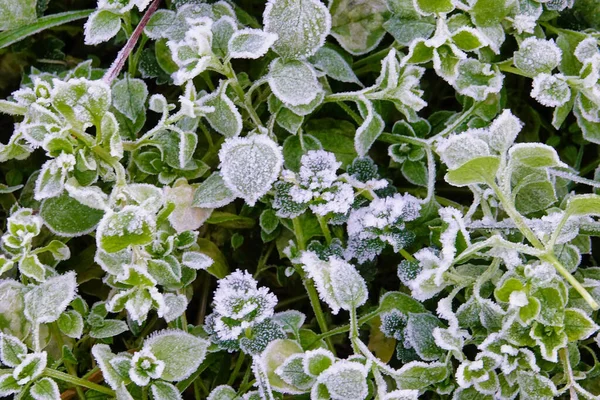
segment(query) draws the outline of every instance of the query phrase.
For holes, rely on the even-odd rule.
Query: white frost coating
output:
[[[269,73],[267,77],[267,81],[274,95],[286,105],[295,106],[306,105],[312,102],[322,90],[320,83],[318,82],[316,72],[312,66],[305,62],[297,60],[285,61],[279,57],[271,62],[269,69]]]
[[[564,211],[557,211],[538,219],[526,220],[527,223],[539,239],[546,241],[555,233],[564,215]],[[555,244],[564,244],[570,242],[578,235],[581,222],[583,222],[584,218],[576,216],[571,216],[564,224],[556,240]]]
[[[571,91],[564,75],[560,74],[551,75],[542,73],[533,78],[531,96],[537,100],[541,104],[548,107],[558,107],[568,102],[571,97]]]
[[[170,293],[166,293],[163,297],[165,302],[166,310],[163,317],[167,323],[173,321],[183,314],[186,310],[188,303],[186,296],[182,294],[178,295]]]
[[[525,33],[533,33],[535,28],[537,25],[537,17],[533,16],[521,14],[517,14],[513,19],[513,26],[516,31],[520,34]]]
[[[167,44],[171,52],[174,62],[178,65],[179,69],[172,76],[175,85],[181,85],[197,76],[205,70],[210,64],[213,58],[212,47],[212,34],[211,27],[213,21],[206,17],[201,17],[194,20],[192,26],[186,33],[184,39],[179,41],[168,41]]]
[[[526,264],[524,270],[525,277],[537,280],[541,283],[545,283],[549,282],[557,276],[556,269],[551,265],[547,263],[543,262],[539,262],[531,264]]]
[[[510,307],[512,307],[517,308],[526,306],[529,302],[527,295],[528,294],[523,291],[514,291],[510,294],[509,299],[509,303]]]
[[[317,382],[326,386],[328,390],[332,400],[344,400],[353,399],[360,400],[366,398],[368,391],[368,386],[366,380],[368,373],[368,368],[360,363],[344,360],[340,360],[317,377]]]
[[[299,59],[311,56],[324,45],[325,40],[331,29],[331,16],[326,6],[320,0],[269,0],[263,13],[264,31],[277,34],[278,38],[274,45],[274,50],[283,57]]]
[[[214,329],[218,337],[223,340],[230,340],[237,339],[244,330],[261,322],[273,315],[277,299],[266,287],[257,288],[257,283],[247,271],[237,270],[219,281],[213,299],[215,314]]]
[[[283,162],[282,148],[266,135],[254,135],[250,137],[239,137],[226,139],[219,152],[221,175],[226,186],[236,195],[243,198],[252,207],[259,198],[266,194],[279,175]]]
[[[256,59],[265,55],[278,38],[278,35],[274,33],[265,32],[259,29],[246,28],[234,32],[228,43],[229,55],[232,58],[239,58]]]
[[[99,9],[93,13],[92,13],[84,25],[84,43],[87,45],[95,45],[109,40],[116,35],[117,35],[121,28],[121,17],[112,11]]]
[[[490,147],[494,150],[501,153],[506,151],[514,142],[520,131],[522,130],[523,124],[509,109],[505,109],[499,116],[495,118],[491,125],[487,129],[487,141]]]
[[[47,354],[44,350],[43,352],[27,354],[19,365],[14,369],[12,374],[19,385],[25,385],[39,376],[43,371],[47,364]]]
[[[135,384],[142,387],[148,385],[151,379],[159,379],[164,371],[165,365],[163,361],[157,359],[148,348],[144,348],[134,354],[131,360],[131,367],[129,371],[129,376]]]
[[[178,233],[190,230],[196,230],[202,226],[205,221],[209,218],[212,212],[212,208],[201,208],[192,206],[194,196],[195,188],[184,181],[179,181],[174,184],[172,188],[166,187],[164,189],[166,202],[171,202],[175,204],[175,208],[168,218],[171,225]]]
[[[24,313],[27,319],[35,324],[44,323],[49,323],[57,320],[67,307],[70,302],[74,299],[77,291],[76,273],[71,271],[61,275],[57,275],[34,287],[24,295],[24,300],[25,306]]]
[[[470,129],[460,134],[447,137],[449,138],[439,140],[436,150],[443,162],[451,169],[456,169],[472,159],[490,155],[490,149],[487,143],[483,140],[476,137],[486,131],[480,129]]]
[[[581,41],[577,46],[574,52],[575,57],[582,63],[586,63],[591,59],[600,55],[600,53],[598,49],[598,45],[596,39],[592,37],[588,37]]]
[[[89,186],[85,187],[78,184],[77,178],[69,178],[65,183],[65,188],[71,198],[75,199],[80,203],[94,209],[102,210],[106,210],[108,206],[108,195],[103,192],[98,186]]]
[[[535,37],[530,37],[522,41],[518,50],[514,54],[513,61],[516,67],[525,72],[534,76],[540,73],[549,73],[561,63],[562,52],[553,40],[549,40],[539,39]]]
[[[68,172],[73,171],[76,161],[74,156],[63,152],[57,158],[46,161],[43,165],[36,181],[34,192],[34,198],[39,201],[48,198],[60,195],[63,191]]]
[[[398,389],[384,395],[382,400],[418,400],[419,396],[419,390],[404,390]]]
[[[321,261],[315,253],[307,251],[303,251],[297,261],[302,264],[305,271],[314,282],[320,297],[331,309],[333,314],[337,314],[341,308],[347,310],[361,306],[366,300],[368,294],[365,281],[356,270],[354,266],[336,257],[330,257],[328,261]]]

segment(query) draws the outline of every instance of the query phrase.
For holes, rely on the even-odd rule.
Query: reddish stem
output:
[[[145,13],[125,45],[118,54],[117,57],[103,78],[104,82],[110,85],[113,80],[118,76],[126,61],[136,44],[150,18],[158,8],[161,0],[153,0],[153,1]]]

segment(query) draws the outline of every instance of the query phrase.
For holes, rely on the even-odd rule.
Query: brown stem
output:
[[[146,11],[139,23],[124,46],[118,54],[117,57],[102,79],[109,85],[120,73],[126,61],[136,44],[150,18],[158,8],[161,0],[154,0]]]

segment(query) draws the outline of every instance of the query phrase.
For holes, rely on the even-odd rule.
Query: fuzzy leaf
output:
[[[320,0],[269,0],[263,13],[264,27],[265,31],[276,34],[277,38],[273,46],[274,51],[286,59],[301,59],[313,55],[323,44],[331,28],[331,18],[325,5]]]
[[[152,239],[152,235],[154,230],[154,221],[148,213],[140,207],[132,206],[126,206],[122,211],[116,212],[110,212],[105,215],[97,229],[97,241],[98,247],[109,253],[113,253],[125,249],[131,245],[141,245],[149,243]]]
[[[124,79],[118,80],[112,87],[112,104],[117,110],[132,121],[136,121],[136,120],[140,114],[145,112],[145,103],[148,96],[148,90],[144,80],[131,78],[127,75]]]
[[[91,232],[98,224],[105,213],[101,210],[95,209],[87,206],[74,199],[65,192],[59,196],[44,200],[41,206],[40,214],[43,219],[45,224],[56,234],[67,237],[81,236]]]
[[[32,387],[30,391],[31,396],[36,400],[56,400],[60,399],[60,393],[59,388],[56,382],[49,378],[45,377],[37,381]]]
[[[76,293],[77,286],[75,273],[71,271],[67,273],[53,277],[35,287],[25,294],[24,300],[25,304],[24,313],[28,320],[35,324],[44,323],[49,323],[57,320],[64,311],[68,305],[73,299]]]
[[[270,33],[257,29],[251,29],[247,28],[234,32],[230,39],[228,44],[229,54],[231,58],[239,58],[256,59],[264,56],[272,45],[274,44],[278,37],[276,33]]]
[[[211,94],[202,98],[202,105],[205,106],[214,107],[214,111],[206,114],[205,117],[211,126],[211,127],[224,136],[229,137],[234,137],[239,135],[242,130],[242,118],[240,113],[234,103],[226,94],[226,89],[228,85],[226,82],[222,82],[218,88]]]
[[[286,61],[278,57],[270,64],[268,77],[267,79],[270,87],[275,96],[286,105],[295,106],[308,104],[316,98],[321,89],[314,70],[308,63],[296,60]]]
[[[4,333],[0,333],[0,360],[2,364],[8,367],[15,367],[20,364],[22,359],[27,353],[27,347],[17,338],[13,336]]]
[[[66,335],[72,338],[80,338],[82,334],[84,326],[83,318],[78,312],[73,310],[70,310],[62,314],[61,314],[57,321],[59,329]]]

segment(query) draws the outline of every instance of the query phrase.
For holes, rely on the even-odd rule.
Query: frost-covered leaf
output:
[[[560,159],[555,149],[550,146],[539,143],[520,143],[513,146],[509,151],[510,163],[515,167],[519,166],[533,168],[560,167],[565,167],[566,165],[560,161]]]
[[[23,344],[21,340],[11,335],[4,333],[0,333],[0,360],[3,365],[9,367],[15,367],[20,363],[22,359],[27,353],[27,347]]]
[[[74,310],[69,310],[69,311],[62,313],[58,319],[58,326],[62,333],[72,338],[80,338],[83,332],[84,324],[81,314]]]
[[[503,76],[497,68],[485,63],[482,63],[474,59],[465,59],[458,62],[457,75],[455,82],[455,86],[458,92],[479,101],[485,100],[489,94],[501,92],[503,81]]]
[[[279,219],[274,211],[269,208],[261,213],[259,220],[260,225],[262,230],[269,234],[273,232],[279,225]]]
[[[480,27],[485,27],[487,28],[497,26],[507,15],[511,11],[512,2],[505,0],[477,0],[469,3],[471,6],[469,10],[469,13],[474,24]]]
[[[214,172],[203,182],[199,186],[194,194],[194,199],[192,203],[193,206],[201,208],[218,208],[226,205],[232,202],[236,197],[225,183],[220,173],[218,172]]]
[[[25,306],[24,313],[28,320],[35,324],[52,322],[57,320],[72,300],[76,294],[77,285],[75,273],[71,271],[64,274],[53,277],[38,285],[25,294],[24,300]]]
[[[107,320],[102,321],[102,324],[97,326],[92,326],[90,330],[90,337],[98,339],[102,339],[111,338],[129,330],[129,328],[126,322],[119,320]]]
[[[329,10],[331,14],[331,33],[343,48],[351,54],[356,55],[361,55],[367,53],[375,48],[383,38],[386,32],[383,25],[389,15],[387,1],[383,0],[332,0],[329,5]]]
[[[109,108],[111,103],[111,91],[107,84],[100,80],[92,81],[82,78],[71,79],[66,82],[55,80],[55,86],[52,95],[52,103],[57,110],[75,127],[79,127],[90,124],[95,125],[100,125],[102,119]]]
[[[316,98],[318,94],[322,90],[316,76],[314,69],[307,63],[303,61],[295,60],[285,61],[281,58],[277,58],[270,64],[268,77],[267,80],[272,91],[278,99],[286,105],[295,106],[308,104]]]
[[[448,370],[447,366],[439,362],[429,363],[420,362],[416,361],[412,361],[402,367],[394,377],[398,383],[399,388],[406,390],[409,389],[420,390],[445,379],[448,374]]]
[[[223,16],[212,24],[211,29],[213,37],[212,44],[212,50],[215,55],[223,58],[227,56],[229,49],[229,41],[233,34],[237,29],[237,23],[234,18],[227,16]]]
[[[308,351],[304,354],[303,367],[305,373],[316,378],[317,377],[331,366],[335,361],[335,356],[329,350],[323,349],[316,349]]]
[[[21,0],[17,1],[9,0],[0,0],[0,14],[2,18],[0,22],[0,31],[13,29],[35,21],[37,17],[36,10],[36,6],[37,2],[34,0]]]
[[[115,354],[112,353],[109,346],[105,344],[96,344],[92,347],[91,352],[103,375],[104,380],[111,388],[116,389],[123,383],[124,379],[117,369],[115,369],[111,362],[115,358]]]
[[[583,216],[596,216],[600,215],[600,196],[593,194],[586,194],[582,195],[577,195],[573,196],[568,200],[567,204],[566,213],[570,215]]]
[[[301,354],[303,351],[301,346],[295,341],[288,339],[277,339],[270,343],[260,356],[260,362],[265,370],[270,384],[275,390],[285,393],[300,394],[302,392],[282,380],[275,372],[278,367],[284,363],[287,358],[295,354]]]
[[[214,388],[208,396],[207,400],[235,400],[237,396],[237,392],[231,386],[225,385],[221,385]]]
[[[331,28],[331,18],[326,6],[320,0],[269,0],[263,13],[264,27],[265,31],[276,34],[277,38],[273,46],[274,50],[281,56],[287,59],[301,59],[311,56],[322,46]]]
[[[514,62],[515,66],[524,72],[533,76],[543,73],[550,74],[552,70],[560,64],[562,52],[553,40],[546,40],[530,37],[521,42],[519,50],[514,53]]]
[[[96,235],[98,247],[109,253],[116,252],[125,249],[131,245],[141,245],[149,243],[152,239],[152,235],[155,227],[155,223],[151,216],[145,210],[140,207],[134,206],[125,206],[122,211],[114,212],[108,212],[99,224]]]
[[[239,135],[242,130],[242,118],[240,113],[231,99],[227,96],[226,91],[228,85],[227,81],[222,81],[218,88],[212,93],[202,98],[201,103],[203,106],[214,107],[214,111],[208,113],[204,116],[214,130],[227,137],[234,137]]]
[[[205,254],[199,252],[193,251],[188,251],[183,253],[182,260],[182,264],[187,267],[197,270],[202,270],[206,269],[211,266],[214,262],[214,260]]]
[[[359,110],[364,120],[361,126],[356,131],[354,142],[356,151],[359,156],[365,156],[372,145],[383,131],[385,124],[382,118],[375,110],[373,106],[373,103],[365,98],[363,98],[358,102]]]
[[[73,198],[68,193],[64,193],[59,196],[44,200],[41,205],[40,214],[44,221],[45,225],[58,235],[68,237],[80,236],[89,233],[98,225],[104,214],[102,210],[95,209],[81,203]]]
[[[160,381],[156,381],[151,384],[150,389],[152,395],[155,400],[181,400],[182,398],[180,391],[177,387],[169,383]]]
[[[163,316],[166,322],[170,322],[175,320],[179,317],[185,312],[188,305],[187,299],[185,295],[177,295],[168,293],[164,295],[165,305],[167,309]]]
[[[230,39],[228,44],[229,54],[230,58],[241,58],[256,59],[265,55],[278,38],[277,34],[267,32],[257,29],[247,28],[234,32]]]
[[[529,398],[538,400],[553,399],[557,394],[556,388],[553,382],[549,379],[541,374],[528,371],[522,371],[522,370],[517,373],[517,378],[521,392],[521,395]]]
[[[20,385],[24,385],[32,381],[42,373],[47,364],[48,355],[45,351],[44,352],[27,354],[22,361],[13,371],[13,376]]]
[[[357,308],[365,303],[368,297],[368,292],[366,283],[362,277],[351,264],[343,263],[332,269],[330,274],[331,284],[334,296],[341,307],[346,310]]]
[[[21,391],[21,386],[15,379],[11,373],[0,375],[0,396],[7,397],[13,394],[17,393]]]
[[[408,317],[408,321],[404,332],[405,336],[422,360],[431,361],[436,360],[441,357],[444,353],[436,344],[433,334],[434,329],[437,328],[443,327],[440,320],[432,314],[424,313],[411,313]]]
[[[60,399],[60,393],[59,388],[56,382],[50,378],[45,377],[36,381],[34,385],[31,388],[30,393],[32,397],[36,400],[56,400]]]
[[[580,309],[566,309],[564,319],[565,331],[569,340],[570,341],[586,340],[590,336],[600,328],[595,324],[591,318],[586,315]]]
[[[543,105],[549,107],[558,107],[568,102],[571,97],[571,91],[569,86],[566,81],[565,77],[561,74],[552,75],[541,73],[536,76],[533,80],[531,95],[534,98]]]
[[[236,195],[243,198],[251,206],[270,189],[280,172],[283,162],[282,149],[271,139],[265,135],[255,135],[250,137],[227,139],[219,152],[221,175],[226,186]]]
[[[212,208],[201,208],[192,206],[195,190],[195,186],[189,185],[185,179],[181,179],[176,181],[172,188],[165,187],[165,200],[174,204],[175,208],[168,217],[172,227],[179,233],[196,230],[201,227],[204,222],[209,218],[212,212]]]
[[[368,393],[368,388],[366,380],[368,372],[367,368],[360,363],[343,360],[337,362],[318,376],[317,382],[326,386],[332,400],[338,400],[355,399],[360,400],[365,399]]]
[[[167,37],[169,30],[176,21],[176,13],[170,10],[160,9],[155,12],[150,18],[147,24],[144,28],[144,32],[150,39],[158,40],[162,38]]]
[[[172,330],[165,330],[155,333],[144,342],[144,348],[149,349],[154,356],[165,363],[165,367],[162,373],[161,378],[167,381],[179,381],[186,378],[195,371],[205,358],[206,352],[209,342],[205,340],[182,331]]]
[[[124,78],[119,80],[114,83],[112,87],[112,104],[117,110],[132,121],[136,120],[140,114],[145,112],[145,103],[148,96],[148,91],[147,86],[143,80],[131,78],[128,74]]]
[[[300,390],[306,391],[310,389],[315,382],[314,378],[311,376],[306,374],[303,367],[304,358],[304,354],[294,354],[286,359],[274,372],[286,383]]]
[[[454,8],[454,3],[450,0],[414,0],[413,4],[414,4],[416,11],[425,16],[431,15],[444,14],[451,12]]]
[[[326,73],[330,77],[336,80],[343,82],[355,83],[362,86],[362,84],[354,72],[351,65],[351,60],[346,59],[338,49],[331,45],[325,45],[318,50],[310,59],[310,62],[318,69]]]

